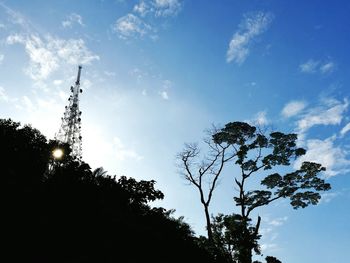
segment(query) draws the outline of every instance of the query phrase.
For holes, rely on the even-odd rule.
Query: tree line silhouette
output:
[[[173,210],[150,206],[151,202],[164,197],[163,193],[155,188],[155,181],[137,181],[133,178],[109,176],[102,168],[92,170],[88,164],[74,160],[69,154],[69,145],[52,140],[48,141],[38,130],[8,119],[0,119],[1,170],[2,230],[2,257],[8,262],[81,262],[161,262],[246,263],[252,262],[252,252],[261,253],[258,241],[260,237],[259,231],[260,217],[253,226],[248,211],[267,204],[278,198],[290,198],[293,208],[304,207],[310,204],[316,204],[320,198],[318,192],[330,189],[330,186],[317,176],[324,168],[317,164],[307,163],[300,169],[284,175],[272,173],[262,180],[262,184],[271,190],[246,191],[243,186],[248,177],[261,169],[269,170],[278,165],[289,165],[290,159],[305,153],[305,150],[295,147],[296,136],[277,133],[265,137],[250,125],[237,122],[226,125],[223,129],[215,131],[209,141],[211,152],[199,167],[199,175],[190,174],[190,159],[198,157],[196,148],[188,147],[179,155],[186,178],[201,192],[201,201],[209,214],[209,202],[205,201],[202,183],[206,174],[213,180],[221,175],[220,165],[232,162],[242,168],[241,181],[236,178],[236,182],[242,188],[235,202],[241,208],[242,214],[220,215],[207,220],[208,237],[197,237],[182,217],[176,218],[172,215]],[[60,161],[53,158],[52,151],[59,146],[66,152]],[[263,149],[272,149],[270,155],[258,155],[253,158],[249,151],[254,150],[266,153]],[[265,258],[267,263],[280,263],[278,259],[270,256]],[[215,184],[210,193],[214,193]],[[260,169],[259,162],[264,165]]]

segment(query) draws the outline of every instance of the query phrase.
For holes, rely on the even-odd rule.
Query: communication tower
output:
[[[77,78],[74,86],[71,86],[71,94],[68,100],[68,104],[65,108],[64,116],[61,119],[62,123],[58,132],[55,137],[56,140],[69,144],[71,148],[71,156],[78,161],[82,161],[82,147],[81,124],[81,115],[82,113],[79,108],[79,94],[82,93],[82,89],[80,87],[80,79],[82,66],[79,64]]]

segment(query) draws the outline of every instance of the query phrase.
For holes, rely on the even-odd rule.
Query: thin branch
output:
[[[279,198],[283,197],[283,195],[279,195],[265,202],[257,203],[248,208],[247,213],[247,218],[249,215],[255,208],[267,205],[274,201],[279,199]]]
[[[223,168],[225,161],[224,163],[225,157],[224,159],[225,155],[225,148],[222,152],[222,156],[219,169],[218,170],[215,174],[213,182],[211,187],[209,191],[207,202],[207,204],[209,204],[211,200],[214,189],[215,189],[216,183],[218,179],[219,175],[220,175]]]

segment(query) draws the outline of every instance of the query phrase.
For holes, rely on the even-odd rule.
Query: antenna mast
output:
[[[82,89],[80,87],[80,79],[82,66],[79,64],[77,78],[75,84],[75,86],[71,86],[71,94],[68,100],[69,101],[68,106],[65,106],[65,111],[63,117],[61,118],[62,122],[58,134],[56,134],[55,139],[62,142],[70,144],[71,150],[71,156],[80,162],[82,159],[82,147],[81,124],[81,116],[82,112],[79,109],[79,93],[82,93]]]

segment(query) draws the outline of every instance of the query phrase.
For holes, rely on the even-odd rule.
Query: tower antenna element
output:
[[[71,156],[75,159],[80,162],[82,161],[82,147],[81,124],[81,115],[82,113],[79,108],[79,94],[82,93],[82,89],[80,87],[80,79],[82,67],[80,64],[78,67],[78,72],[75,84],[74,86],[71,86],[71,94],[68,100],[68,104],[65,108],[64,114],[61,120],[62,122],[58,133],[56,134],[55,139],[61,142],[69,144],[71,148]]]

